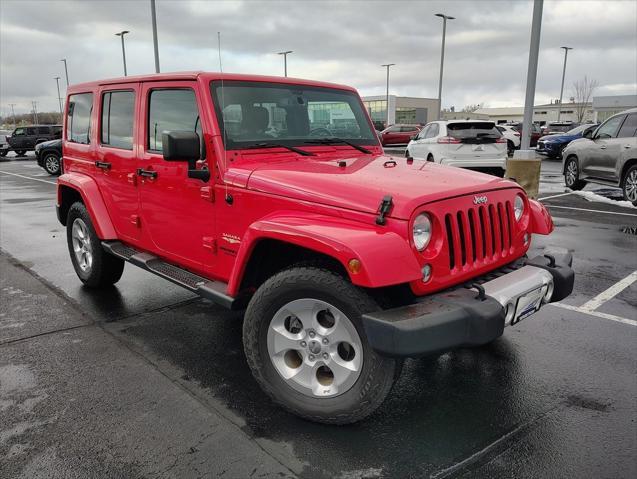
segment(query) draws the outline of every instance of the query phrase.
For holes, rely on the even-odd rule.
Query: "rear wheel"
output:
[[[373,413],[385,399],[401,369],[402,361],[378,355],[367,342],[361,319],[362,314],[378,309],[376,303],[364,292],[333,272],[315,267],[294,267],[277,274],[264,283],[257,291],[247,308],[243,328],[244,347],[248,363],[256,380],[264,391],[277,403],[294,414],[312,421],[334,424],[346,424],[361,420]]]
[[[629,201],[635,206],[637,206],[637,165],[632,165],[627,171],[622,181],[622,189],[624,197],[627,201]]]
[[[67,242],[71,260],[77,275],[86,286],[94,288],[106,287],[115,283],[121,278],[124,267],[124,260],[111,255],[104,250],[92,224],[90,216],[84,204],[80,202],[76,202],[70,207],[67,218]]]
[[[26,151],[27,150],[15,150],[15,152],[16,156],[20,157],[25,155]]]
[[[61,172],[61,164],[60,157],[55,152],[49,152],[44,155],[43,161],[44,169],[51,175],[59,175]]]
[[[579,179],[579,167],[577,159],[574,157],[569,157],[566,161],[565,167],[564,171],[565,183],[567,187],[573,190],[582,190],[587,183],[584,181]]]
[[[4,157],[8,154],[8,150],[0,150],[0,157]]]

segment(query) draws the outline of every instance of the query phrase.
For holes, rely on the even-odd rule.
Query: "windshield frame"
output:
[[[239,141],[228,138],[225,133],[225,123],[223,119],[222,108],[221,86],[271,88],[276,89],[297,88],[303,90],[308,90],[324,92],[336,92],[340,95],[350,96],[359,107],[362,121],[358,121],[355,110],[353,112],[361,130],[362,135],[364,125],[368,130],[369,138],[360,138],[340,137],[359,146],[379,146],[379,140],[367,111],[358,94],[354,91],[338,88],[283,82],[239,80],[210,80],[209,85],[215,114],[223,145],[226,150],[237,150],[248,149],[260,143],[277,143],[288,146],[299,147],[307,146],[307,141],[324,139],[331,137],[312,136],[308,135],[302,138],[294,138],[266,137],[253,140]]]

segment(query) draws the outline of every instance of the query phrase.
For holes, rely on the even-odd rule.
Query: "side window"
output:
[[[67,140],[75,143],[86,144],[90,144],[90,128],[93,97],[93,93],[83,93],[69,96],[67,119]]]
[[[62,131],[62,127],[60,126],[56,126],[52,127],[52,135],[57,139],[61,138]]]
[[[190,89],[166,89],[151,91],[149,100],[148,130],[146,144],[148,150],[162,152],[162,132],[167,131],[186,131],[201,132],[201,126],[194,91]]]
[[[18,128],[13,132],[12,136],[21,136],[25,135],[25,129],[23,128]]]
[[[36,128],[30,127],[26,129],[26,132],[27,136],[33,136],[37,134],[36,131],[37,131]]]
[[[626,138],[630,137],[637,136],[637,113],[633,113],[628,115],[626,119],[622,125],[617,135],[618,138]]]
[[[38,130],[38,134],[43,135],[49,135],[51,131],[50,128],[51,127],[38,127],[37,130]]]
[[[495,127],[502,133],[505,133],[505,128],[498,126]]]
[[[611,138],[615,137],[618,129],[625,117],[625,115],[619,115],[621,116],[612,117],[599,127],[595,136],[598,138]]]
[[[436,123],[435,123],[431,125],[430,126],[426,135],[426,138],[432,138],[436,137],[439,133],[439,125]]]
[[[428,136],[426,136],[430,128],[430,124],[429,126],[425,126],[420,132],[418,135],[418,139],[423,139],[427,137]]]
[[[104,93],[102,100],[101,123],[101,131],[100,140],[102,144],[117,148],[132,150],[133,146],[133,123],[135,107],[135,93],[131,91],[115,91]]]
[[[400,126],[393,126],[389,128],[387,132],[392,133],[400,132]]]

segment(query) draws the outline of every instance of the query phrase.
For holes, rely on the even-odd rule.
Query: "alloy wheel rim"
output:
[[[45,160],[45,164],[47,168],[48,171],[53,172],[57,172],[57,171],[59,167],[57,158],[53,155],[48,155]]]
[[[627,199],[632,202],[637,201],[637,170],[632,170],[628,176],[625,181],[625,191]]]
[[[567,165],[567,170],[566,177],[568,185],[572,185],[575,183],[577,176],[577,167],[576,162],[572,161]]]
[[[87,224],[80,218],[76,218],[73,223],[72,228],[72,244],[76,260],[78,265],[83,272],[87,272],[91,270],[93,259],[92,249]]]
[[[267,348],[270,359],[275,369],[287,385],[306,396],[314,398],[325,398],[337,396],[350,390],[360,375],[363,364],[362,342],[354,325],[344,313],[329,303],[320,300],[306,298],[289,302],[277,311],[270,323],[267,334]]]

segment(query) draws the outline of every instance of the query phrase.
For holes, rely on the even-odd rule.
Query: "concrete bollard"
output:
[[[515,180],[525,191],[530,198],[537,199],[538,195],[541,164],[541,160],[537,156],[535,150],[515,150],[513,158],[507,158],[505,177]]]

